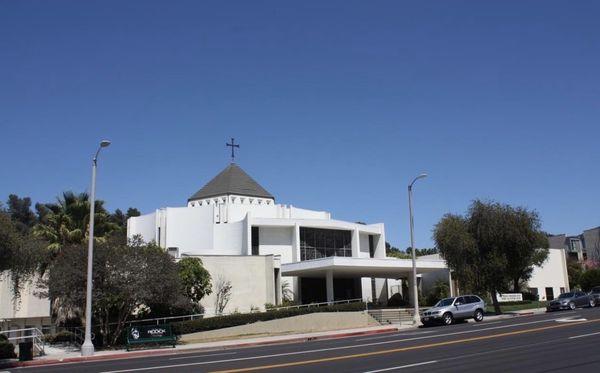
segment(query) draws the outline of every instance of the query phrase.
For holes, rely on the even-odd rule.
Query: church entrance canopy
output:
[[[282,264],[282,276],[292,276],[312,278],[322,278],[332,275],[337,278],[346,278],[367,277],[396,279],[408,276],[412,270],[412,261],[408,259],[378,258],[368,258],[342,257],[332,256],[318,259]],[[437,259],[417,259],[417,272],[420,273],[436,271],[447,268],[445,261]]]

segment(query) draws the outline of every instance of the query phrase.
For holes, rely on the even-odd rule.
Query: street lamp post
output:
[[[81,349],[82,356],[92,356],[94,353],[94,347],[91,336],[92,310],[92,283],[93,261],[94,226],[95,202],[95,186],[96,178],[97,158],[102,148],[107,147],[111,144],[109,140],[102,140],[98,149],[93,159],[92,172],[92,177],[90,201],[90,213],[89,234],[88,251],[87,274],[86,305],[85,339]]]
[[[414,178],[408,186],[409,209],[410,221],[410,234],[412,257],[412,277],[413,287],[412,285],[414,311],[413,320],[414,324],[418,324],[420,320],[419,312],[418,295],[417,273],[416,264],[416,255],[414,241],[414,224],[413,219],[412,196],[412,188],[414,183],[418,180],[427,177],[427,173],[423,173],[418,176]]]

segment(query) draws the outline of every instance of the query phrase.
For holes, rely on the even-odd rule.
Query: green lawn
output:
[[[540,308],[546,308],[546,302],[540,301],[533,301],[527,304],[511,305],[504,305],[500,304],[501,310],[503,312],[508,312],[522,310]],[[486,307],[486,312],[494,313],[494,309],[493,304],[488,304]]]

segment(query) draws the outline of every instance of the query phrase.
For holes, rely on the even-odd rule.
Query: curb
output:
[[[11,368],[66,364],[64,363],[87,362],[110,360],[117,360],[144,357],[145,356],[165,356],[189,353],[207,351],[223,350],[234,348],[258,346],[293,343],[306,342],[320,340],[330,340],[344,338],[348,337],[388,333],[399,331],[395,326],[390,328],[366,331],[361,331],[324,335],[312,337],[300,337],[271,341],[241,343],[232,345],[222,346],[192,348],[184,350],[151,350],[139,351],[116,354],[99,355],[90,357],[72,357],[61,359],[51,359],[35,360],[29,361],[0,362],[0,369]]]

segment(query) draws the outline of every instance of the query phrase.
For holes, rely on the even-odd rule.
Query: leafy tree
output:
[[[212,293],[211,277],[208,271],[203,266],[201,259],[191,257],[187,257],[182,259],[177,263],[178,271],[183,293],[186,297],[190,299],[193,303],[197,305],[203,297]]]
[[[43,260],[43,247],[45,247],[45,243],[34,237],[19,230],[18,223],[11,219],[8,213],[0,212],[0,276],[6,276],[11,278],[13,296],[16,301],[20,298],[20,292],[24,284],[32,279],[39,265]]]
[[[426,304],[430,305],[434,305],[438,300],[449,297],[450,295],[450,290],[449,286],[447,282],[441,279],[440,279],[435,282],[433,286],[427,295],[426,300],[427,298]]]
[[[140,216],[141,215],[140,211],[136,208],[129,207],[126,213],[127,218]]]
[[[14,194],[10,194],[7,202],[8,208],[8,212],[13,220],[16,222],[18,229],[22,232],[27,232],[36,222],[36,217],[31,208],[31,200],[29,197],[21,198]]]
[[[107,344],[112,345],[116,343],[132,313],[148,304],[167,304],[174,305],[190,302],[181,293],[181,285],[178,275],[178,268],[172,257],[154,244],[144,244],[139,237],[126,243],[120,235],[111,237],[97,246],[94,255],[93,319],[95,323],[101,325],[101,332]],[[87,250],[80,245],[68,245],[63,247],[61,254],[54,261],[49,269],[47,279],[42,283],[45,289],[41,295],[60,301],[60,306],[82,316],[86,298],[86,272]]]
[[[392,257],[402,259],[407,259],[411,258],[411,256],[405,252],[393,246],[388,242],[385,243],[386,251],[386,256],[388,257]]]
[[[438,252],[437,248],[428,248],[418,249],[418,248],[414,251],[416,252],[416,256],[421,256],[428,255],[437,254]],[[407,248],[406,251],[406,253],[412,255],[412,253],[411,248]]]
[[[591,269],[582,273],[580,277],[580,283],[582,290],[586,291],[590,291],[593,287],[600,286],[600,269]]]
[[[531,275],[531,267],[546,260],[547,254],[544,250],[548,244],[544,234],[540,230],[539,218],[536,213],[523,208],[514,208],[508,205],[492,202],[487,203],[477,200],[472,203],[466,216],[448,214],[444,216],[434,229],[434,238],[438,248],[457,278],[462,288],[478,292],[490,292],[496,313],[502,312],[495,293],[507,291],[509,283],[518,286],[519,282]]]
[[[48,241],[48,249],[52,253],[52,257],[58,254],[63,246],[84,243],[88,237],[89,217],[89,213],[90,209],[88,195],[85,193],[76,194],[70,191],[64,193],[57,203],[50,203],[36,206],[40,223],[34,227],[34,233],[35,235]],[[104,202],[100,200],[95,200],[95,226],[94,237],[97,242],[101,242],[112,232],[118,229],[118,225],[110,221],[110,216],[104,207]]]
[[[581,263],[577,260],[572,258],[567,258],[567,268],[569,283],[570,288],[576,288],[580,287],[580,280],[584,269]]]

